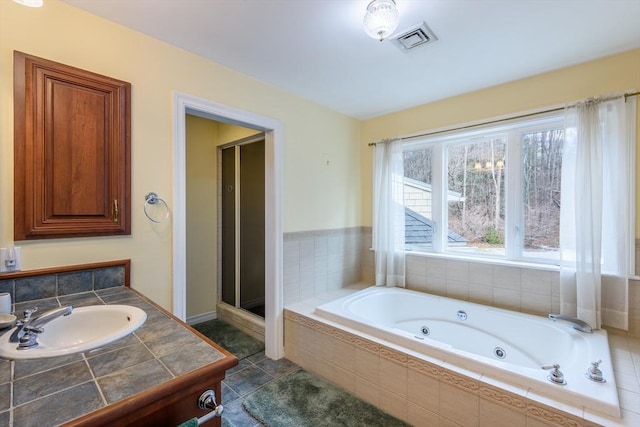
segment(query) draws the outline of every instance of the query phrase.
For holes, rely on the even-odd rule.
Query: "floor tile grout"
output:
[[[263,424],[251,416],[244,408],[243,403],[245,399],[268,384],[300,367],[284,358],[277,361],[273,361],[275,372],[271,373],[261,367],[259,363],[265,360],[269,360],[264,353],[264,349],[245,357],[238,361],[247,365],[240,369],[234,370],[230,373],[226,375],[221,384],[237,396],[233,401],[226,402],[223,395],[224,406],[232,409],[236,406],[239,406],[241,416],[226,409],[222,416],[237,427],[263,427]],[[256,369],[260,373],[269,379],[244,393],[239,392],[239,385],[232,385],[234,382],[234,378],[239,379],[238,375],[249,368]],[[291,365],[281,371],[277,369],[277,365]],[[237,334],[240,340],[246,334],[238,329]],[[242,384],[241,378],[239,384]]]

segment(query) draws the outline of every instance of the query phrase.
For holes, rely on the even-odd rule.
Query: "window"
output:
[[[409,141],[404,144],[404,174],[405,233],[407,250],[443,253],[548,263],[557,263],[559,259],[560,185],[564,131],[562,112],[524,120],[514,120],[496,125],[450,132]]]

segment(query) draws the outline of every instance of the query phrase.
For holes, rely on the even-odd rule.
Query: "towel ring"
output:
[[[170,212],[169,208],[166,202],[155,193],[154,192],[150,192],[145,195],[145,202],[143,208],[144,212],[148,219],[155,223],[161,223],[165,221],[168,217]],[[160,201],[164,206],[166,212],[163,218],[158,220],[150,216],[147,210],[147,205],[154,205]]]

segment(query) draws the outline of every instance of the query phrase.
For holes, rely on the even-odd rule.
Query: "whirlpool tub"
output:
[[[571,323],[452,299],[399,288],[371,287],[317,307],[314,313],[320,317],[377,338],[442,361],[495,378],[541,395],[545,395],[577,407],[583,407],[615,417],[620,417],[619,404],[606,331],[601,330],[585,333],[575,330]],[[585,373],[598,360],[605,382],[598,382],[588,379]],[[558,365],[566,384],[553,383],[548,377],[553,370],[552,365]]]

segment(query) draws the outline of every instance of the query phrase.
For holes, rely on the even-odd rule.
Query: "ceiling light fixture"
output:
[[[367,7],[367,11],[363,19],[363,25],[366,33],[371,37],[382,41],[396,30],[399,23],[399,13],[394,0],[373,0]]]
[[[15,2],[22,5],[30,7],[42,7],[43,5],[43,0],[12,0]]]

